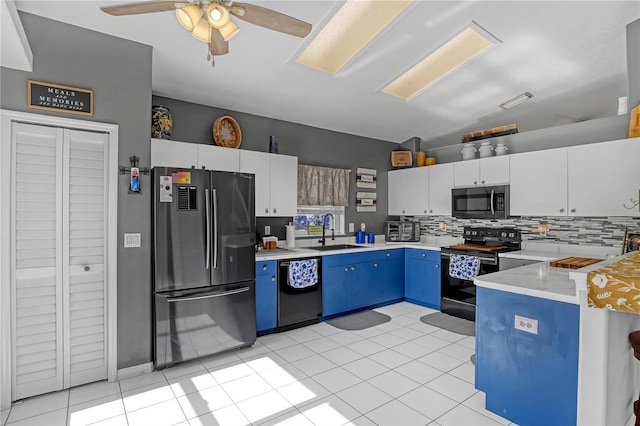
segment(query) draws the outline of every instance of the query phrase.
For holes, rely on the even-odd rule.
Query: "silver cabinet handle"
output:
[[[346,266],[344,270],[346,272],[348,272],[348,268]]]
[[[427,255],[423,253],[423,254],[420,255],[423,257],[425,257]]]
[[[558,211],[561,213],[562,213],[566,210],[563,208],[562,208]]]
[[[402,212],[404,215],[405,211],[405,210],[403,210]]]
[[[433,213],[433,210],[429,210],[429,213]]]
[[[273,210],[274,215],[276,212],[277,214],[277,210],[275,207]]]
[[[272,276],[271,279],[272,282],[275,282],[276,281],[276,277],[274,276]]]
[[[83,270],[86,272],[89,272],[91,270],[90,266],[84,266]]]
[[[351,267],[351,271],[354,271],[355,269],[355,267]]]
[[[571,213],[575,213],[576,211],[576,210],[574,207],[572,210],[571,208]]]
[[[269,212],[268,208],[265,208],[265,213],[268,214]]]
[[[477,185],[477,181],[474,181],[474,185]]]
[[[377,262],[376,264],[375,262],[373,266],[377,268],[378,266]]]
[[[264,264],[262,268],[265,272],[268,268],[268,267],[265,263],[265,266]]]
[[[387,253],[386,256],[389,257],[390,257],[390,253]]]
[[[485,180],[482,180],[481,183],[484,184],[485,184]]]
[[[427,213],[427,211],[425,210],[422,212]]]
[[[232,295],[242,293],[249,291],[249,287],[243,287],[243,288],[215,294],[199,296],[189,297],[183,297],[167,298],[167,303],[170,303],[188,301],[199,300],[211,298],[223,297]]]
[[[205,266],[208,270],[210,266],[211,248],[211,219],[210,204],[210,200],[209,191],[205,188],[205,194],[206,228],[206,257]]]
[[[218,220],[217,197],[217,190],[212,188],[213,214],[213,229],[215,237],[214,241],[213,254],[213,268],[215,269],[217,268],[218,248]]]
[[[435,267],[438,268],[439,268],[439,264],[436,264]]]

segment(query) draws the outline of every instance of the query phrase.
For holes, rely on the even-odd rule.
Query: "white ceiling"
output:
[[[206,59],[207,48],[179,25],[173,12],[117,17],[100,12],[99,6],[129,2],[107,0],[97,1],[15,0],[19,10],[154,46],[152,92],[157,95],[399,143],[416,136],[426,141],[444,140],[458,144],[462,133],[516,122],[520,132],[617,114],[618,98],[628,94],[625,25],[640,18],[640,1],[417,1],[334,77],[294,63],[296,54],[307,41],[235,20],[241,30],[229,43],[231,53],[216,58],[215,69]],[[408,102],[380,92],[385,85],[469,24],[472,20],[503,42]],[[278,1],[244,0],[310,22],[313,26],[311,38],[342,2],[301,0]],[[509,111],[502,111],[497,105],[526,91],[533,93],[534,99]]]

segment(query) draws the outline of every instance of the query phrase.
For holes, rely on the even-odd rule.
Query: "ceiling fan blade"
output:
[[[106,13],[114,16],[118,16],[159,12],[175,10],[176,8],[176,4],[181,2],[171,1],[151,1],[149,2],[142,2],[100,7],[101,10]]]
[[[273,30],[299,37],[306,37],[310,32],[312,28],[311,24],[305,22],[281,13],[262,7],[245,3],[234,2],[230,8],[230,13],[242,20]]]
[[[209,43],[209,48],[211,55],[218,56],[226,54],[229,52],[228,42],[224,40],[224,39],[220,31],[216,28],[211,27],[211,40]]]

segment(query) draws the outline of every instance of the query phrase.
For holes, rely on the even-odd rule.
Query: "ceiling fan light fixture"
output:
[[[395,19],[411,4],[413,0],[380,1],[376,0],[347,0],[323,28],[306,47],[297,58],[295,62],[329,74],[335,74],[344,66]]]
[[[194,4],[190,4],[181,8],[176,9],[176,16],[180,24],[188,31],[192,31],[201,19],[203,15],[203,12],[200,6]]]
[[[214,2],[210,4],[207,8],[207,19],[210,25],[216,28],[222,28],[230,22],[229,13],[227,9],[223,5]]]
[[[383,92],[407,100],[413,97],[442,79],[473,59],[501,42],[478,25],[473,22],[469,26],[420,61],[382,89]]]
[[[202,18],[193,29],[191,32],[192,36],[201,41],[208,43],[211,39],[211,27],[206,19]]]
[[[507,101],[500,105],[499,105],[502,109],[506,110],[514,107],[524,102],[533,97],[533,95],[529,92],[525,92]]]
[[[239,31],[240,30],[238,26],[230,19],[229,19],[228,23],[219,29],[219,30],[222,35],[224,40],[227,41],[236,35]]]

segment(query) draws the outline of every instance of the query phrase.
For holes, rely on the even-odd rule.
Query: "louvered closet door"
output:
[[[63,249],[63,284],[65,310],[64,321],[64,388],[107,378],[106,341],[106,279],[104,263],[106,234],[106,201],[107,185],[105,161],[106,135],[65,129],[64,136],[63,221],[65,225]]]
[[[60,191],[62,187],[62,129],[14,123],[12,127],[13,154],[12,205],[12,240],[15,244],[12,254],[12,330],[13,400],[59,389],[63,386],[62,277],[62,213]]]

